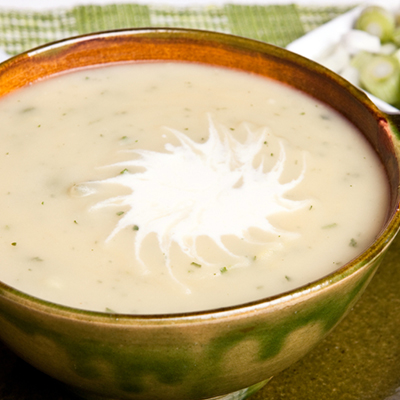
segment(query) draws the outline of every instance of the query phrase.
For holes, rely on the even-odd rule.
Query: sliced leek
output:
[[[360,30],[365,31],[375,36],[379,37],[382,42],[391,41],[393,37],[393,33],[395,28],[395,16],[390,12],[384,8],[379,6],[370,6],[365,8],[359,17],[356,22],[355,28]]]
[[[396,26],[396,27],[393,32],[393,37],[392,39],[395,44],[395,45],[400,46],[400,26]]]
[[[354,55],[350,61],[350,65],[355,68],[359,70],[360,70],[366,66],[374,57],[374,55],[366,51],[361,51]]]
[[[380,53],[382,48],[380,38],[362,30],[352,29],[343,35],[341,42],[344,46],[348,52],[352,55],[356,54],[360,51],[367,51],[371,53]]]
[[[380,50],[380,54],[389,55],[393,54],[397,49],[397,47],[394,43],[390,42],[388,42],[382,45]]]
[[[393,105],[400,105],[400,64],[397,58],[389,55],[374,55],[360,70],[360,82],[361,86],[372,94],[386,102]]]

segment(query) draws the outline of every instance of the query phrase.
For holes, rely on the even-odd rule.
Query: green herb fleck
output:
[[[272,156],[274,156],[274,153],[269,154]]]
[[[76,220],[72,221],[75,223],[73,224],[78,224]]]
[[[89,121],[89,123],[87,124],[91,125],[99,122],[103,120],[100,118],[97,119]]]
[[[120,172],[120,174],[124,174],[129,172],[127,168],[126,168]]]
[[[115,214],[118,216],[120,216],[124,214],[124,211],[120,211]]]
[[[228,271],[227,267],[224,267],[220,269],[221,274],[228,272]]]
[[[106,307],[105,310],[108,314],[109,313],[115,314],[116,313],[113,309]]]
[[[17,244],[17,242],[12,242],[11,244],[12,246],[16,246]]]
[[[291,281],[291,278],[289,276],[285,275],[285,279],[288,281]]]
[[[353,238],[352,237],[349,243],[349,246],[353,247],[357,247],[357,241]]]
[[[22,113],[24,113],[32,111],[36,108],[34,107],[26,107],[28,108],[24,108],[22,111]]]
[[[310,205],[309,210],[312,210],[313,207],[314,206]]]
[[[133,228],[134,231],[138,231],[139,229],[138,225],[134,225]]]
[[[37,256],[36,257],[32,257],[31,261],[32,259],[32,261],[41,262],[43,261],[43,259]]]
[[[330,223],[332,224],[328,224],[322,227],[322,229],[328,229],[333,228],[337,226],[337,223]]]
[[[196,267],[201,268],[201,264],[195,263],[197,262],[193,262],[190,264]]]

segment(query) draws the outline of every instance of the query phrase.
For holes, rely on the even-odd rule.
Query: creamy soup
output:
[[[0,100],[1,136],[1,181],[0,206],[2,213],[1,240],[2,263],[0,277],[3,282],[39,298],[82,309],[123,313],[174,313],[223,307],[251,301],[286,291],[322,277],[357,256],[371,244],[382,226],[388,204],[388,191],[384,172],[375,154],[356,129],[330,108],[286,86],[258,76],[214,67],[180,63],[138,63],[82,70],[48,79],[21,89]]]

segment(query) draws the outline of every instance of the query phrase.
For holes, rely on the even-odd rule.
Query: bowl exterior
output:
[[[266,306],[252,305],[240,311],[223,311],[188,317],[133,318],[121,315],[80,315],[46,305],[38,306],[27,299],[21,304],[20,296],[0,296],[0,337],[12,350],[37,368],[69,385],[87,398],[188,400],[205,399],[237,391],[265,380],[292,364],[304,355],[331,330],[354,304],[370,280],[380,261],[379,257],[353,274],[335,283],[301,296],[289,296]]]
[[[40,79],[74,69],[120,62],[142,62],[175,61],[196,62],[233,68],[270,77],[292,86],[332,106],[357,126],[374,147],[385,166],[391,189],[391,202],[386,225],[372,247],[361,256],[333,274],[298,290],[251,304],[208,312],[159,316],[133,316],[84,312],[50,304],[27,296],[0,283],[0,338],[15,352],[37,368],[69,385],[88,398],[190,400],[215,398],[262,382],[297,361],[330,332],[354,304],[371,279],[391,241],[399,229],[399,172],[396,147],[389,123],[363,94],[320,66],[282,49],[262,43],[222,34],[183,30],[148,29],[107,32],[62,41],[27,52],[0,65],[0,97]]]

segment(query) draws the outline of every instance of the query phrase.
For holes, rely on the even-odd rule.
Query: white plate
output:
[[[291,43],[286,48],[291,51],[313,60],[321,59],[324,55],[329,54],[333,47],[339,43],[344,34],[353,28],[355,20],[360,14],[362,10],[366,5],[357,7],[350,11],[334,19]],[[398,109],[379,99],[367,92],[366,93],[375,104],[384,112],[398,112]],[[388,8],[399,9],[400,7],[399,1],[392,2],[394,4],[384,3]]]
[[[6,52],[1,49],[0,50],[0,62],[4,61],[9,58],[11,57],[6,53]]]

